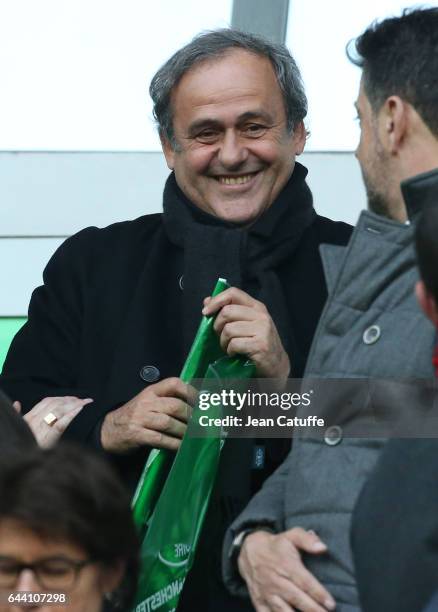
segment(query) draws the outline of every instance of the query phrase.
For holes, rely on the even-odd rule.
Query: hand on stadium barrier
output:
[[[303,612],[324,612],[335,609],[335,602],[330,594],[306,568],[301,558],[301,551],[310,554],[324,554],[328,549],[313,531],[307,531],[301,528],[294,528],[279,534],[274,534],[263,531],[255,531],[245,538],[238,559],[239,572],[246,583],[253,604],[257,612],[289,612],[297,609]]]
[[[207,316],[218,313],[214,324],[214,328],[220,337],[220,342],[223,349],[229,355],[241,354],[245,355],[253,361],[256,366],[258,376],[266,378],[275,378],[286,382],[290,372],[290,363],[289,358],[283,346],[275,325],[265,305],[238,288],[232,287],[211,298],[205,298],[202,313]]]
[[[186,424],[190,415],[190,404],[192,400],[192,388],[180,379],[175,377],[163,380],[146,388],[125,404],[107,414],[104,420],[101,431],[101,441],[104,449],[111,452],[122,453],[144,446],[177,450],[186,430]]]

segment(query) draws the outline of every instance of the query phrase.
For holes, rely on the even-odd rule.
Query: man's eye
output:
[[[243,128],[244,133],[249,136],[252,137],[256,137],[260,136],[265,133],[266,129],[267,129],[266,126],[259,124],[249,124]]]
[[[3,575],[11,575],[16,573],[17,571],[17,564],[12,562],[1,562],[0,565],[0,574]]]
[[[42,563],[41,568],[42,572],[47,575],[57,576],[61,576],[66,574],[70,572],[72,568],[69,564],[61,562],[47,562],[43,564]]]
[[[218,132],[213,130],[205,130],[197,134],[196,138],[199,142],[204,143],[209,143],[213,142],[217,139],[218,135]]]

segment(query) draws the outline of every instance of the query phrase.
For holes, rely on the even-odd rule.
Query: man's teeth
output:
[[[250,181],[253,175],[254,174],[248,174],[248,175],[232,177],[219,177],[219,181],[221,184],[232,185],[244,184]]]

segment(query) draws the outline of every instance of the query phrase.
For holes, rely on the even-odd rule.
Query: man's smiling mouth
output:
[[[225,176],[219,176],[215,177],[220,184],[229,185],[242,185],[249,182],[259,171],[247,174],[238,176],[231,176],[233,175]]]

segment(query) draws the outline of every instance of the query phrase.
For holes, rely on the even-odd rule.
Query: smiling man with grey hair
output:
[[[308,171],[294,160],[304,149],[306,133],[303,122],[308,107],[299,71],[287,48],[251,35],[228,29],[201,34],[171,57],[152,79],[151,94],[164,153],[171,172],[164,189],[163,212],[101,229],[89,228],[67,240],[45,268],[44,285],[33,293],[28,322],[15,338],[5,364],[2,382],[9,395],[27,409],[47,395],[90,397],[95,401],[75,418],[65,435],[85,444],[99,446],[117,465],[128,486],[134,486],[151,446],[177,450],[187,425],[186,389],[178,377],[204,308],[204,314],[218,313],[215,327],[228,354],[243,353],[255,362],[258,376],[284,380],[290,375],[301,376],[317,321],[327,296],[319,250],[320,243],[346,244],[351,228],[316,215],[305,178]],[[223,453],[213,508],[217,515],[208,517],[197,562],[187,583],[179,610],[246,610],[250,605],[226,594],[219,574],[222,533],[288,452],[289,441],[235,440],[227,444]],[[226,277],[234,287],[206,302],[218,277]]]

